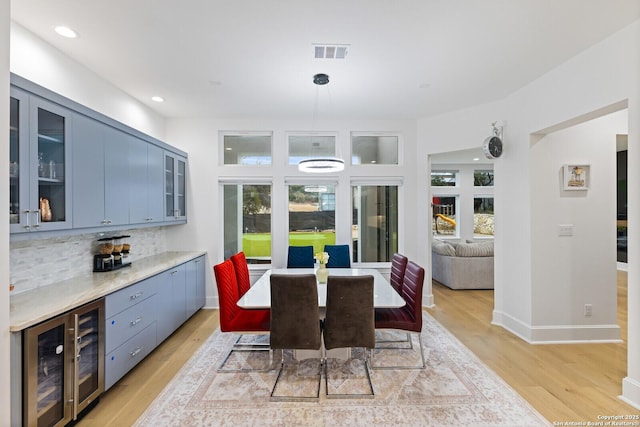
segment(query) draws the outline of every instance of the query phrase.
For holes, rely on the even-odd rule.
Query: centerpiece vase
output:
[[[326,264],[319,264],[319,268],[316,271],[316,276],[318,283],[324,284],[327,283],[328,276],[330,271],[326,268]]]

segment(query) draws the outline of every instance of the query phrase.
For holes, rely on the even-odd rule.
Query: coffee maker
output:
[[[107,238],[103,238],[98,240],[98,246],[97,251],[98,253],[94,255],[94,262],[93,271],[96,272],[109,271],[113,270],[114,266],[114,259],[112,254],[114,249],[113,238],[109,237]]]
[[[94,259],[93,272],[101,272],[110,271],[125,267],[130,266],[131,262],[124,259],[129,257],[130,244],[128,235],[121,236],[115,236],[98,239],[98,243],[97,254],[94,255]]]

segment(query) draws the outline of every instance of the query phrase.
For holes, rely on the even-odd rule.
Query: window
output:
[[[272,136],[269,132],[268,134],[223,134],[223,157],[225,165],[243,165],[247,166],[264,165],[272,165],[271,146]]]
[[[223,188],[224,220],[224,259],[240,251],[244,252],[248,262],[254,264],[271,262],[271,185],[254,184],[224,184]]]
[[[457,212],[458,196],[440,196],[434,195],[432,200],[433,218],[432,231],[434,236],[441,237],[445,236],[452,237],[459,237],[458,229]]]
[[[474,186],[478,187],[493,186],[494,184],[494,174],[493,170],[474,170]]]
[[[352,165],[375,164],[398,165],[398,136],[394,135],[383,136],[371,135],[352,135],[351,141],[352,149]]]
[[[431,176],[431,186],[456,186],[457,180],[457,171],[449,170],[444,170],[440,171],[432,171]]]
[[[302,160],[314,157],[332,157],[336,155],[336,135],[290,135],[288,138],[289,145],[288,164],[292,165],[296,165]]]
[[[322,251],[325,244],[336,244],[335,221],[335,184],[306,184],[304,185],[289,185],[288,209],[289,213],[289,245],[298,246],[305,246],[310,245],[314,247],[314,253]]]
[[[493,196],[474,196],[474,237],[489,237],[494,235],[494,201]]]
[[[390,262],[394,253],[398,251],[398,185],[353,185],[352,190],[352,238],[353,262]]]

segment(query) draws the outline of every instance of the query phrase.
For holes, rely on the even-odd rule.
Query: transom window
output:
[[[272,165],[272,156],[271,151],[272,141],[272,137],[271,133],[259,134],[233,134],[225,133],[222,135],[223,145],[223,153],[224,165],[246,165],[244,166],[268,165]]]
[[[398,154],[399,150],[398,143],[398,136],[394,135],[351,135],[352,165],[363,165],[367,164],[372,165],[380,164],[385,165],[398,165]]]

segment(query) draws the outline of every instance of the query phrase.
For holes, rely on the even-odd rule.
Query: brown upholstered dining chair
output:
[[[364,350],[363,362],[366,378],[368,382],[369,393],[330,392],[330,388],[338,390],[342,387],[348,387],[349,382],[344,378],[340,379],[340,386],[330,385],[329,358],[325,357],[325,381],[327,397],[374,397],[374,390],[369,371],[369,350],[375,347],[374,310],[374,276],[333,276],[329,275],[327,285],[326,315],[324,323],[323,333],[325,349],[330,350],[335,348],[360,347]],[[344,375],[343,371],[338,375]]]
[[[408,261],[403,282],[402,295],[407,305],[399,308],[375,308],[375,327],[377,330],[382,329],[388,329],[404,331],[410,333],[417,334],[418,338],[421,361],[421,366],[407,366],[399,365],[389,366],[375,365],[375,361],[378,359],[377,354],[388,349],[376,347],[376,355],[372,358],[374,362],[371,366],[375,369],[414,369],[418,368],[422,369],[426,366],[421,334],[422,328],[422,298],[425,269],[412,261]],[[410,346],[406,348],[393,347],[392,350],[413,350],[413,340],[409,339]]]
[[[259,368],[228,368],[224,366],[235,351],[241,352],[256,351],[269,351],[267,342],[261,344],[247,343],[241,341],[244,334],[253,333],[265,334],[269,332],[270,311],[266,309],[249,310],[240,308],[237,304],[240,297],[240,292],[232,260],[227,260],[213,267],[219,296],[219,306],[220,328],[222,332],[231,332],[240,334],[217,369],[221,372],[228,372],[259,371],[268,370],[270,366]]]
[[[273,350],[280,350],[281,355],[280,368],[271,392],[271,400],[306,400],[319,398],[322,371],[321,344],[321,328],[316,278],[314,274],[300,274],[296,275],[282,274],[271,274],[270,279],[271,319],[270,346],[273,354]],[[286,379],[281,380],[285,371],[285,351],[290,349],[301,350],[318,350],[318,367],[313,384],[315,391],[309,394],[299,393],[306,390],[305,385],[309,383],[307,380],[308,376],[303,374],[293,375],[284,375]],[[277,392],[278,385],[283,383],[292,392],[287,394]],[[296,371],[304,372],[300,368],[303,362],[299,362],[295,367]]]

